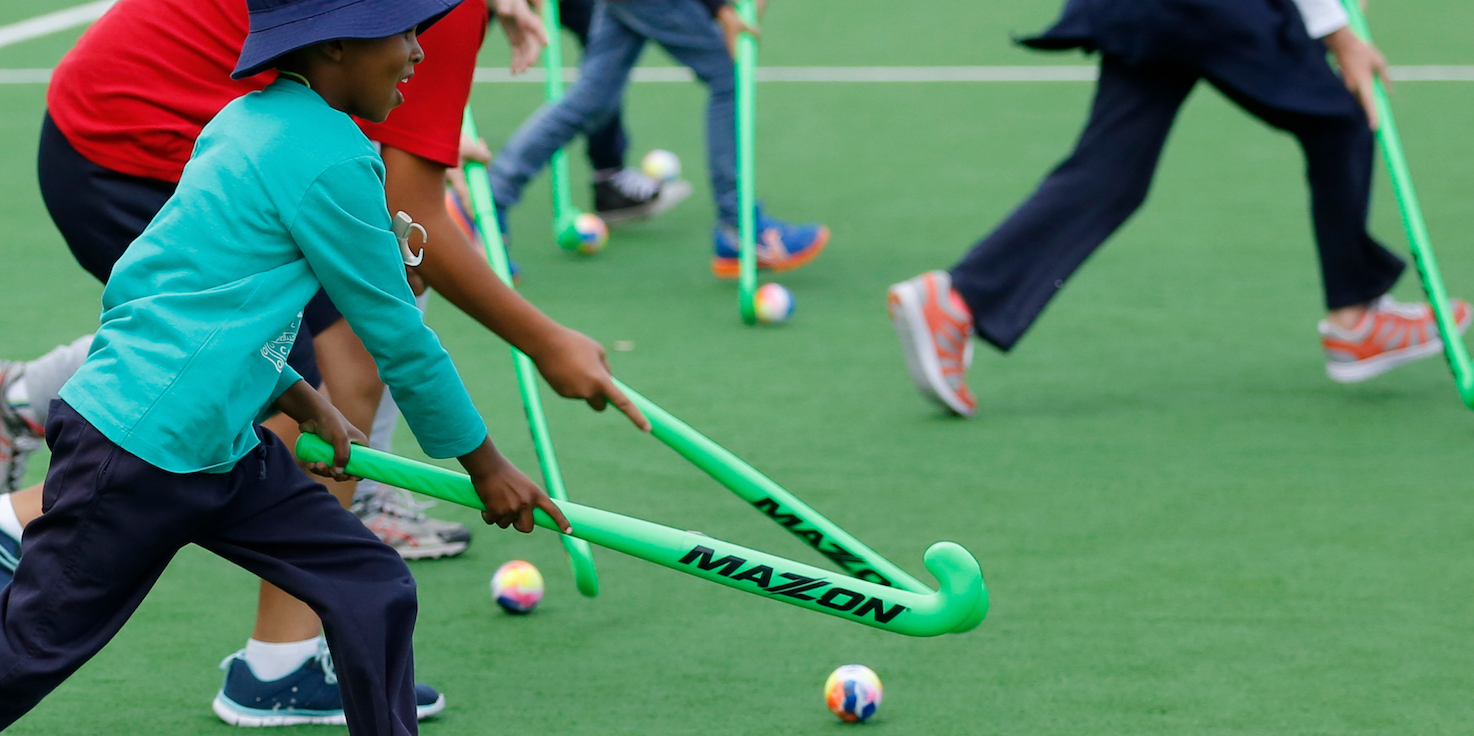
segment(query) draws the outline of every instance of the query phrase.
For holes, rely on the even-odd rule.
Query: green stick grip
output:
[[[1466,406],[1474,408],[1474,369],[1467,346],[1459,333],[1451,310],[1448,296],[1409,170],[1388,95],[1381,80],[1377,79],[1374,84],[1374,97],[1379,119],[1377,135],[1389,172],[1415,265],[1435,316],[1438,331],[1443,342],[1446,359],[1454,378],[1457,390]],[[1358,0],[1343,0],[1352,30],[1366,42],[1371,43],[1370,29]]]
[[[924,565],[941,582],[939,591],[920,594],[848,577],[706,536],[560,500],[558,505],[573,526],[572,534],[583,540],[738,590],[879,629],[912,636],[936,636],[954,631],[975,609],[982,590],[981,572],[976,560],[963,547],[947,541],[934,544],[925,552]],[[362,447],[355,446],[346,472],[478,509],[483,509],[467,475]],[[297,445],[297,455],[304,460],[332,462],[332,447],[312,434],[303,434]],[[537,525],[556,532],[552,520],[540,510],[535,515]]]
[[[640,409],[651,422],[654,436],[736,495],[767,515],[830,560],[847,574],[877,584],[896,587],[920,594],[930,593],[931,589],[873,550],[744,461],[628,386],[616,380],[617,385]],[[959,625],[959,632],[975,628],[986,616],[990,601],[981,575],[978,580],[980,592],[976,607]]]
[[[547,492],[554,500],[564,500],[568,498],[541,401],[535,369],[531,359],[513,347],[511,353],[523,405]],[[467,161],[465,170],[474,218],[481,233],[488,260],[495,274],[510,287],[512,283],[507,256],[496,215],[485,166],[479,162]],[[580,593],[588,597],[595,597],[599,591],[599,583],[591,549],[587,542],[566,536],[561,539],[570,562],[576,586]],[[463,133],[474,139],[479,137],[475,121],[468,106],[463,117]],[[551,0],[548,5],[557,5]]]
[[[553,154],[550,163],[550,173],[552,201],[552,230],[557,243],[566,250],[578,250],[580,239],[574,223],[580,211],[571,204],[570,169],[566,150],[561,148]],[[545,76],[544,89],[545,101],[553,104],[564,97],[563,60],[561,49],[562,29],[557,0],[548,0],[543,3],[542,18],[548,37],[548,43],[543,52]]]
[[[757,270],[755,250],[756,228],[755,157],[755,98],[756,94],[755,73],[757,62],[757,41],[751,34],[743,32],[738,38],[735,64],[736,102],[739,258],[739,311],[744,324],[756,324],[755,295],[757,287]],[[736,4],[737,13],[751,26],[757,27],[757,14],[754,0],[740,0]]]

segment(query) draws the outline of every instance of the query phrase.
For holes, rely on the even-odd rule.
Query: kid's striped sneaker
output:
[[[226,673],[225,682],[212,704],[213,711],[226,724],[243,727],[268,727],[298,725],[347,725],[341,694],[330,653],[324,643],[317,656],[310,659],[296,671],[276,680],[264,681],[257,679],[244,658],[244,650],[231,655],[220,664]],[[430,686],[415,684],[418,720],[430,718],[444,710],[446,701],[443,695]]]
[[[755,252],[758,270],[780,272],[795,270],[814,260],[825,249],[831,233],[825,225],[815,223],[795,225],[768,216],[759,208],[757,215],[757,233],[755,241]],[[714,230],[714,254],[712,264],[713,274],[722,279],[737,279],[740,274],[740,242],[737,228],[719,223]]]
[[[20,489],[26,472],[29,455],[40,447],[44,430],[23,416],[8,398],[12,386],[22,378],[26,363],[0,360],[0,494],[12,492]]]
[[[0,529],[0,588],[4,588],[12,580],[21,555],[21,540],[10,536],[6,531]]]
[[[1389,295],[1385,295],[1372,304],[1359,323],[1350,330],[1341,328],[1327,320],[1323,320],[1317,325],[1326,356],[1326,374],[1337,383],[1354,383],[1367,380],[1400,366],[1440,353],[1443,348],[1431,307],[1427,304],[1397,302]],[[1471,310],[1468,302],[1456,298],[1451,304],[1455,323],[1460,334],[1468,328],[1471,320]]]
[[[417,502],[405,490],[381,485],[374,492],[354,501],[350,509],[379,539],[395,549],[405,560],[432,559],[457,556],[467,550],[473,535],[465,525],[441,520],[428,516],[424,511],[435,502]]]
[[[937,270],[891,286],[888,293],[888,309],[913,382],[923,395],[956,414],[970,418],[976,411],[976,399],[966,383],[966,374],[973,356],[973,325],[970,310],[951,286],[949,272]]]

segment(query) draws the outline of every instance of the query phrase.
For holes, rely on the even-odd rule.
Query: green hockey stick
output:
[[[874,551],[746,462],[616,379],[617,385],[640,409],[651,422],[653,435],[743,500],[755,507],[831,561],[848,575],[885,586],[892,586],[923,595],[931,592],[930,588]],[[973,611],[959,623],[958,633],[975,628],[986,616],[990,599],[980,576],[978,582],[982,590]]]
[[[744,32],[738,38],[735,65],[736,91],[737,167],[739,218],[739,311],[744,324],[756,324],[755,297],[757,282],[755,245],[756,231],[755,168],[755,71],[757,63],[757,40],[750,34]],[[756,0],[738,0],[736,10],[746,23],[753,27],[757,26]]]
[[[515,348],[510,348],[522,400],[547,492],[555,500],[564,501],[568,498],[540,398],[537,375],[531,359]],[[474,219],[481,233],[488,260],[493,270],[508,286],[512,285],[509,266],[484,165],[474,161],[466,161],[465,170]],[[577,589],[585,596],[592,597],[599,593],[599,583],[591,549],[586,541],[564,536],[562,540],[572,568]],[[469,106],[463,116],[463,133],[474,140],[480,137]],[[556,6],[556,0],[549,0],[546,5]]]
[[[572,535],[589,542],[748,593],[891,632],[913,636],[935,636],[952,632],[974,612],[983,589],[979,564],[963,547],[950,542],[934,543],[924,554],[925,567],[939,580],[938,592],[915,593],[844,576],[689,531],[683,531],[558,499],[557,503],[573,527]],[[346,470],[351,474],[376,480],[477,509],[484,508],[465,474],[355,446]],[[302,460],[332,462],[333,448],[314,435],[302,434],[296,450]],[[552,520],[540,510],[535,513],[537,525],[557,532]]]
[[[565,250],[578,251],[582,241],[574,223],[581,211],[571,203],[569,162],[566,149],[558,149],[550,160],[550,172],[553,216],[552,229],[557,243]],[[562,29],[557,0],[544,0],[542,10],[542,19],[547,32],[548,43],[543,52],[545,75],[544,91],[546,103],[555,103],[564,96],[563,59],[561,51]]]
[[[1457,391],[1465,405],[1474,408],[1474,369],[1467,346],[1459,333],[1449,306],[1448,294],[1432,246],[1431,241],[1406,160],[1389,99],[1381,79],[1375,79],[1374,95],[1379,121],[1377,135],[1389,171],[1415,265],[1435,316],[1438,331],[1443,342],[1446,359],[1453,375]],[[1365,41],[1371,43],[1371,32],[1358,0],[1343,0],[1352,30]]]
[[[933,592],[928,587],[858,540],[732,453],[698,432],[633,389],[616,379],[616,383],[652,421],[652,434],[745,501],[752,505],[829,559],[848,574],[879,585],[892,586],[923,595]],[[494,222],[495,215],[482,166],[468,163],[467,176],[478,221]],[[543,441],[538,442],[539,458],[553,458],[551,441],[547,437],[546,425],[539,403],[536,416],[529,407],[528,413],[535,439],[540,435],[546,442],[547,451],[543,452]],[[984,587],[973,612],[961,622],[959,631],[969,630],[980,624],[988,611],[988,596]],[[527,380],[522,382],[525,403],[529,387],[535,387],[535,376],[527,365]],[[558,501],[567,497],[554,494],[554,489],[563,490],[560,475],[558,484],[548,479],[549,493]],[[475,126],[468,113],[465,128],[468,135],[475,137]],[[576,567],[578,558],[569,550]],[[544,463],[544,477],[549,477]]]

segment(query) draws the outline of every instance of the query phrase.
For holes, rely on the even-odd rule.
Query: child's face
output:
[[[378,39],[342,40],[342,78],[347,82],[344,101],[349,109],[343,110],[362,119],[374,122],[383,122],[394,108],[405,101],[397,86],[412,77],[414,65],[423,60],[424,56],[413,29],[397,35]]]

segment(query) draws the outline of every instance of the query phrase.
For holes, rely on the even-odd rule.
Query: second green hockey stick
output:
[[[1374,93],[1379,122],[1377,136],[1387,165],[1414,261],[1425,292],[1434,313],[1437,327],[1458,394],[1465,405],[1474,408],[1474,369],[1467,346],[1459,332],[1451,309],[1447,291],[1440,271],[1403,149],[1389,98],[1381,79],[1375,79]],[[1358,0],[1343,0],[1353,31],[1365,41],[1371,42],[1370,30]]]
[[[537,373],[531,359],[513,347],[511,352],[524,408],[539,461],[547,493],[556,500],[565,502],[568,498],[540,398]],[[513,282],[485,167],[480,162],[468,161],[464,168],[471,198],[470,207],[493,271],[510,287]],[[589,543],[572,537],[562,536],[562,542],[569,558],[577,588],[584,596],[593,597],[599,593],[599,583]],[[480,138],[469,106],[463,116],[463,133],[474,140]],[[556,6],[556,0],[548,0],[547,4]]]

